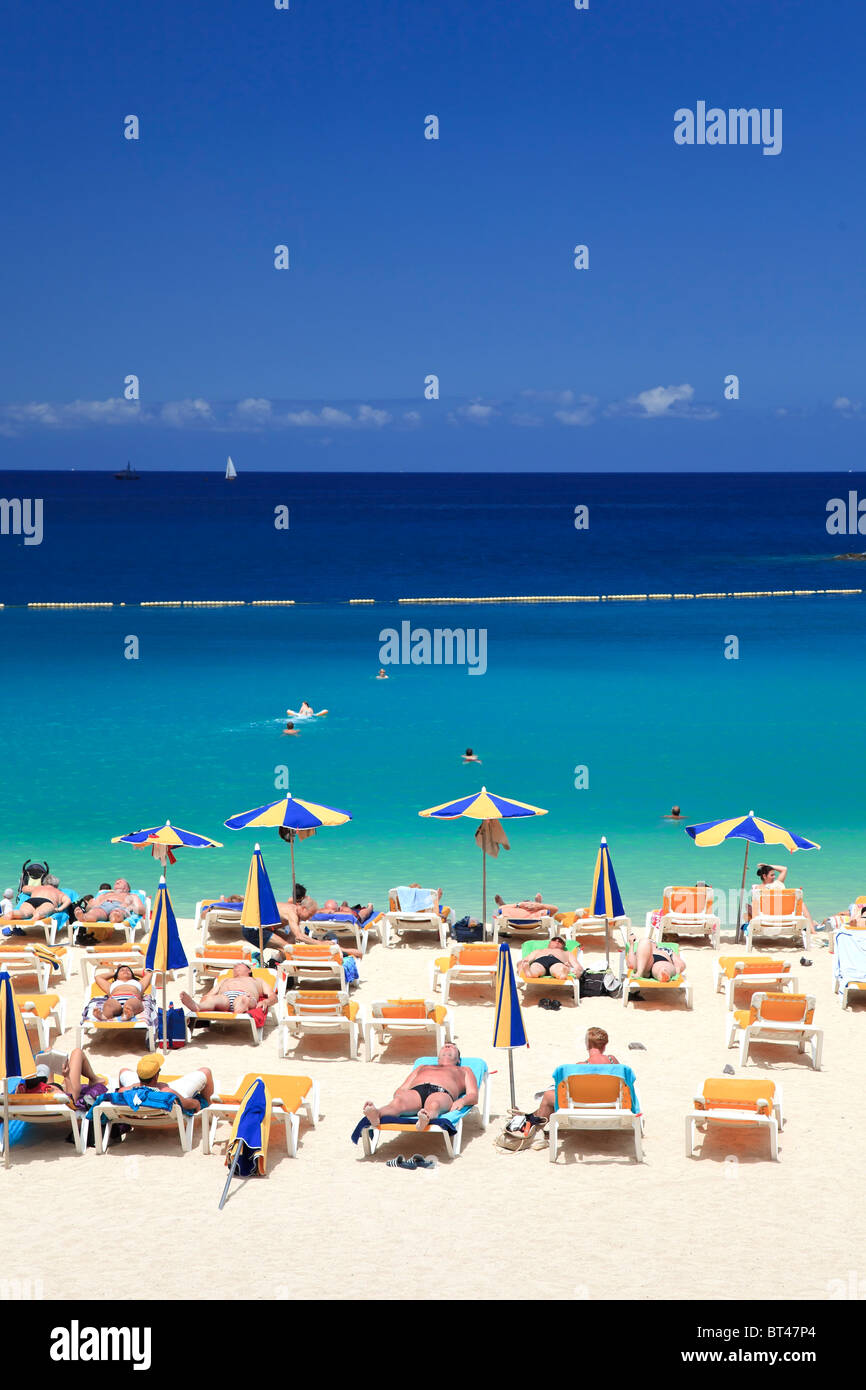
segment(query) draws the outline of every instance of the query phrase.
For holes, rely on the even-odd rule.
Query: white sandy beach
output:
[[[321,1120],[316,1130],[302,1124],[298,1158],[287,1157],[281,1125],[272,1126],[267,1179],[236,1181],[225,1209],[216,1213],[225,1175],[222,1144],[206,1158],[197,1128],[193,1152],[183,1155],[176,1135],[133,1133],[103,1156],[91,1149],[81,1158],[52,1130],[13,1148],[14,1167],[2,1173],[5,1281],[27,1281],[47,1299],[135,1298],[156,1287],[163,1298],[359,1299],[576,1298],[756,1298],[825,1300],[859,1275],[866,1216],[845,1177],[859,1173],[865,1133],[855,1061],[866,1029],[862,1006],[843,1012],[832,993],[832,956],[816,943],[812,968],[797,967],[801,988],[817,996],[816,1022],[825,1029],[823,1070],[817,1074],[796,1050],[757,1048],[747,1072],[783,1083],[785,1121],[779,1163],[771,1163],[765,1134],[718,1132],[698,1141],[697,1159],[684,1156],[684,1118],[697,1084],[739,1058],[724,1048],[725,996],[713,994],[710,946],[684,947],[695,1007],[592,999],[552,1014],[530,1004],[524,1012],[531,1046],[515,1054],[519,1104],[530,1105],[558,1063],[584,1059],[583,1034],[593,1024],[609,1031],[611,1051],[635,1068],[646,1123],[644,1165],[635,1164],[630,1136],[611,1134],[569,1135],[555,1168],[544,1150],[502,1155],[492,1143],[508,1110],[507,1054],[491,1050],[492,991],[454,990],[455,1038],[465,1055],[486,1057],[492,1069],[492,1119],[486,1133],[474,1117],[466,1122],[462,1156],[449,1162],[438,1137],[388,1142],[368,1161],[349,1139],[365,1100],[386,1101],[424,1047],[398,1042],[370,1063],[350,1060],[342,1039],[299,1040],[290,1059],[278,1060],[276,1025],[269,1021],[262,1047],[253,1047],[237,1029],[211,1029],[169,1057],[166,1072],[178,1073],[206,1063],[227,1088],[248,1071],[284,1071],[313,1076],[321,1085]],[[441,951],[431,944],[369,948],[355,999],[426,994],[428,961]],[[101,1036],[89,1054],[114,1085],[119,1067],[140,1056]],[[433,1172],[388,1169],[385,1158],[422,1149],[442,1159]],[[65,986],[71,1026],[79,1017],[83,981],[76,973]],[[188,950],[194,942],[191,920],[180,927]],[[73,1046],[71,1027],[56,1046]],[[597,949],[589,949],[586,963],[598,965]]]

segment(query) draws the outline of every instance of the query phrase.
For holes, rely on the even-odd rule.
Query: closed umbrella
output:
[[[152,927],[145,954],[145,964],[148,969],[162,973],[162,995],[163,1047],[168,1048],[167,994],[167,975],[169,971],[187,968],[188,962],[180,938],[175,914],[163,875],[160,880],[152,916]]]
[[[265,1174],[271,1115],[271,1097],[263,1078],[257,1077],[242,1098],[234,1123],[226,1154],[226,1162],[230,1169],[219,1204],[221,1211],[226,1200],[231,1182],[236,1173],[243,1177]]]
[[[274,893],[264,863],[260,846],[256,844],[251,861],[240,918],[240,926],[258,930],[259,944],[260,964],[264,966],[264,929],[281,926],[281,918],[277,907]]]
[[[8,1085],[10,1077],[30,1078],[36,1076],[36,1064],[25,1026],[13,990],[11,977],[7,971],[0,971],[0,1074],[2,1074],[3,1090],[4,1167],[11,1167],[11,1142],[9,1112],[9,1094]]]
[[[493,1038],[493,1048],[508,1050],[511,1105],[516,1108],[513,1062],[513,1049],[528,1045],[510,949],[506,942],[501,942],[499,948],[496,983],[496,1008]]]
[[[590,911],[593,916],[604,916],[605,925],[606,968],[609,968],[609,919],[614,919],[625,915],[623,904],[611,861],[606,837],[602,837],[595,865]]]

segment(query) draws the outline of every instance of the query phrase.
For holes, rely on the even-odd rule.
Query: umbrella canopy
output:
[[[545,809],[488,792],[483,786],[480,793],[441,804],[418,812],[421,817],[439,819],[452,819],[466,817],[484,822],[504,819],[523,818],[548,814]],[[486,927],[486,857],[488,844],[495,854],[499,850],[494,837],[481,839],[482,855],[482,886],[483,920]]]
[[[820,845],[794,833],[775,823],[755,815],[753,810],[746,815],[721,819],[686,827],[686,833],[701,847],[714,847],[729,839],[735,838],[746,840],[746,847],[738,906],[736,935],[739,940],[741,928],[746,877],[750,844],[781,844],[792,853],[798,850],[820,849]]]
[[[188,962],[180,938],[175,914],[163,875],[160,879],[153,911],[151,931],[145,954],[146,969],[162,972],[162,996],[163,1048],[168,1046],[167,993],[167,972],[187,968]]]
[[[317,828],[339,826],[353,819],[349,812],[292,797],[288,794],[280,800],[233,815],[224,822],[227,828],[235,830],[246,829],[275,828],[288,831],[291,849],[292,877],[292,900],[295,895],[294,838],[297,833],[314,832]]]
[[[608,919],[625,916],[625,912],[612,864],[606,837],[602,837],[596,861],[591,899],[590,911],[593,915],[605,918],[605,932],[606,962],[609,967],[609,946]]]
[[[25,1026],[13,991],[11,977],[7,971],[0,971],[0,1073],[3,1083],[4,1165],[9,1168],[11,1161],[10,1127],[8,1109],[8,1082],[10,1077],[33,1077],[36,1073],[36,1064]]]
[[[263,1079],[258,1076],[247,1090],[241,1101],[226,1152],[226,1162],[230,1169],[219,1205],[221,1210],[226,1199],[231,1181],[236,1172],[243,1177],[265,1174],[271,1115],[271,1098]]]
[[[482,787],[481,792],[472,796],[460,798],[419,812],[420,816],[438,819],[451,819],[463,816],[481,820],[538,816],[547,814],[546,810],[529,804],[499,796]]]
[[[260,846],[256,844],[250,864],[247,883],[240,918],[240,926],[258,930],[260,958],[264,963],[264,929],[282,925],[273,890],[264,863]]]
[[[125,843],[137,848],[151,847],[153,857],[160,859],[163,864],[167,861],[172,864],[177,862],[173,850],[180,847],[201,848],[223,847],[222,843],[190,831],[172,825],[169,820],[164,825],[140,830],[112,838],[111,843]]]

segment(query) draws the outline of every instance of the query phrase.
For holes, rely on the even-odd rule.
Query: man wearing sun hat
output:
[[[165,1060],[163,1052],[146,1053],[140,1058],[135,1072],[128,1068],[121,1070],[118,1081],[119,1089],[129,1089],[141,1084],[151,1089],[169,1092],[177,1096],[184,1110],[194,1114],[201,1109],[201,1099],[208,1103],[214,1091],[214,1082],[211,1070],[204,1066],[173,1080],[170,1085],[158,1079]]]

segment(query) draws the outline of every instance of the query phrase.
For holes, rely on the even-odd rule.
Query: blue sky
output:
[[[5,206],[0,274],[5,331],[0,339],[0,467],[111,467],[131,456],[142,467],[213,467],[229,452],[246,468],[858,468],[864,439],[864,110],[860,102],[862,9],[852,0],[811,3],[594,0],[581,12],[568,0],[363,0],[293,0],[287,13],[268,0],[172,0],[76,6],[49,0],[7,18],[0,64]],[[673,140],[675,110],[717,105],[783,109],[783,152],[768,158],[758,146],[680,147]],[[140,377],[140,404],[121,401],[126,374]],[[291,269],[274,270],[273,247],[288,244]],[[572,248],[589,245],[589,270],[573,269]],[[123,118],[140,117],[140,140],[123,139]],[[723,399],[726,374],[739,376],[740,400]],[[423,399],[428,373],[440,377],[440,400]],[[439,116],[440,140],[423,139],[427,115]]]

